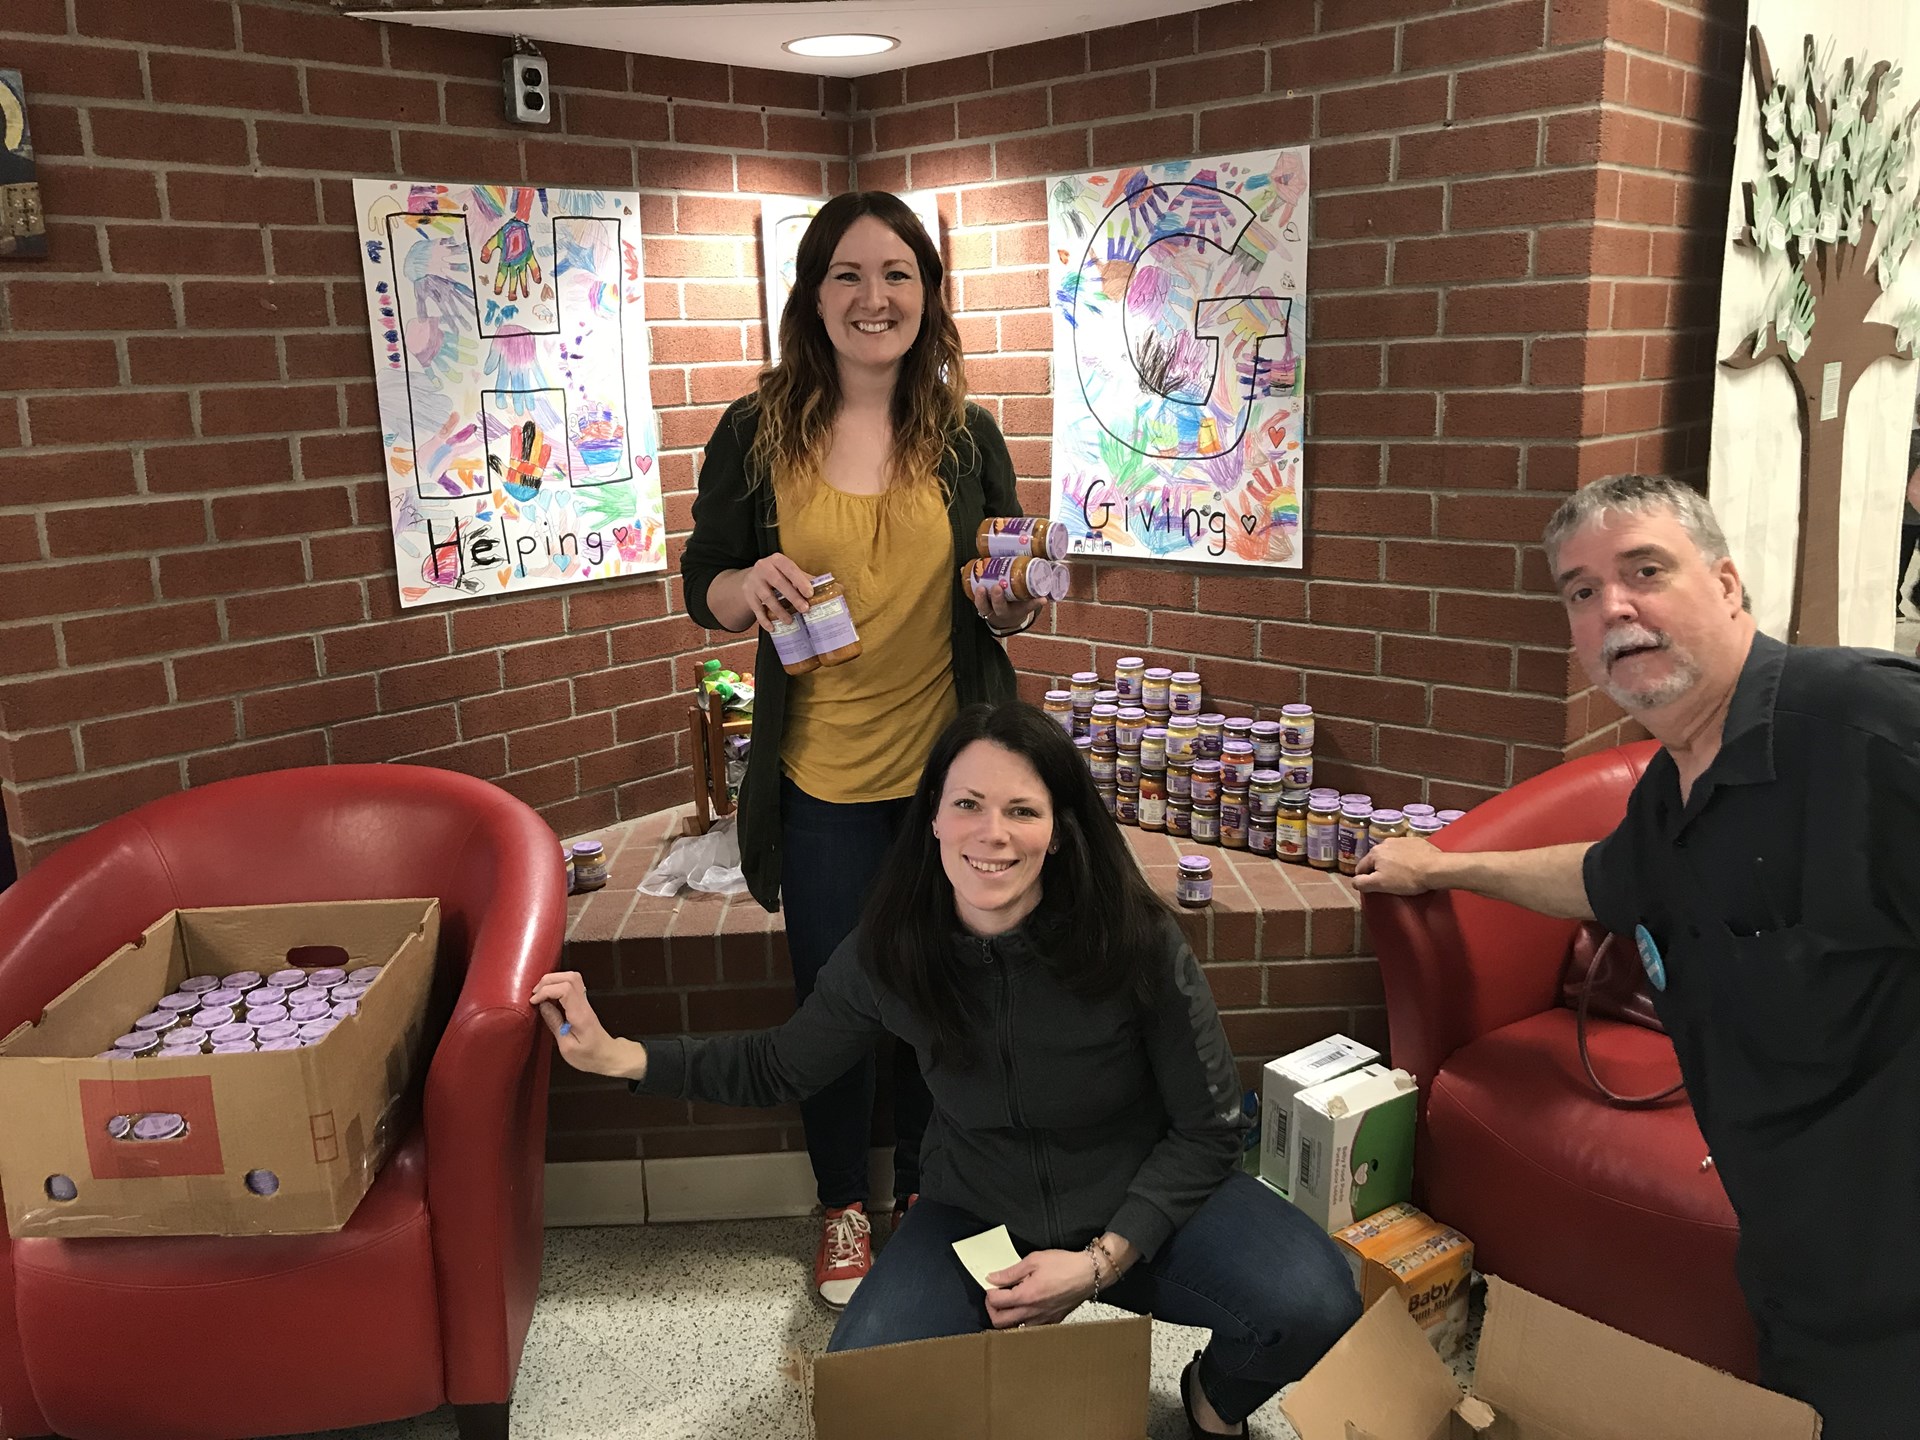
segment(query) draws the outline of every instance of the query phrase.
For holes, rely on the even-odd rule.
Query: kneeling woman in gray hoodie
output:
[[[1310,1367],[1360,1315],[1359,1299],[1345,1263],[1321,1228],[1238,1168],[1246,1126],[1234,1062],[1206,980],[1168,908],[1150,891],[1073,745],[1055,722],[1027,704],[964,709],[938,740],[859,928],[834,954],[798,1013],[775,1029],[723,1037],[614,1038],[600,1025],[575,972],[547,975],[532,992],[567,1062],[583,1071],[627,1078],[636,1092],[746,1106],[791,1104],[836,1079],[888,1031],[915,1048],[935,1104],[922,1149],[923,1190],[838,1321],[829,1349],[841,1350],[1061,1319],[1090,1298],[1214,1334],[1180,1379],[1192,1434],[1244,1434],[1246,1417]],[[1023,1258],[980,1290],[950,1245],[1004,1222]]]

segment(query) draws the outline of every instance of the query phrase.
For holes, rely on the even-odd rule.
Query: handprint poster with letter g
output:
[[[461,186],[386,180],[354,181],[401,605],[409,607],[665,570],[665,532],[658,466],[658,427],[651,401],[638,197],[631,193],[520,186]]]
[[[1052,518],[1067,525],[1076,554],[1296,568],[1301,564],[1308,178],[1308,152],[1289,149],[1210,159],[1124,167],[1048,180],[1054,323],[1054,429],[1052,451]]]

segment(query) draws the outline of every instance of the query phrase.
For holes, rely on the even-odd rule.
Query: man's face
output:
[[[1608,511],[1567,539],[1553,559],[1577,654],[1592,680],[1628,712],[1660,710],[1683,698],[1705,677],[1731,683],[1744,659],[1741,583],[1730,559],[1708,562],[1677,518],[1664,508],[1642,516]]]

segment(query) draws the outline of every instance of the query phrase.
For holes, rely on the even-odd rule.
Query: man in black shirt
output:
[[[1564,917],[1593,918],[1636,940],[1698,1120],[1741,1224],[1740,1277],[1760,1335],[1763,1379],[1821,1411],[1826,1440],[1920,1435],[1920,1271],[1909,1254],[1920,1225],[1920,789],[1920,662],[1869,650],[1790,648],[1757,632],[1725,540],[1703,498],[1676,482],[1627,475],[1577,491],[1549,523],[1545,547],[1588,675],[1663,744],[1632,793],[1623,822],[1606,840],[1520,852],[1447,854],[1421,840],[1388,841],[1363,860],[1357,888],[1403,894],[1457,886]]]

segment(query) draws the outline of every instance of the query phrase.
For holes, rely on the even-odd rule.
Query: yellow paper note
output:
[[[986,1276],[1013,1267],[1021,1258],[1013,1246],[1006,1227],[1001,1225],[985,1233],[954,1243],[952,1247],[963,1265],[983,1289],[1001,1288],[990,1284]]]

